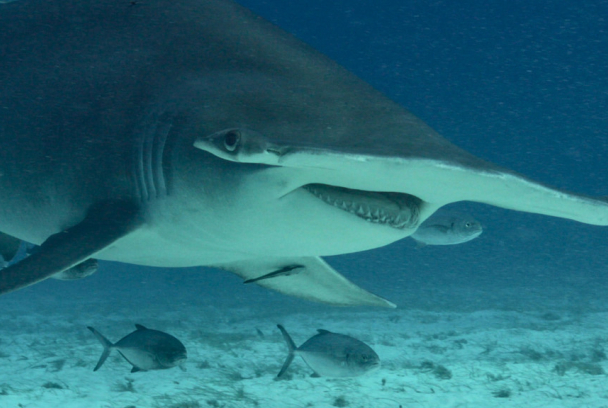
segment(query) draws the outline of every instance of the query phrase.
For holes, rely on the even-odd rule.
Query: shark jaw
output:
[[[405,193],[377,192],[358,190],[322,184],[309,184],[302,187],[313,195],[329,205],[345,211],[371,223],[383,225],[400,230],[408,230],[418,227],[420,220],[420,206],[422,202],[419,198]]]

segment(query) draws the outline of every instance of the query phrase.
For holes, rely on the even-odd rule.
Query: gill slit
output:
[[[165,121],[160,117],[156,115],[150,115],[146,121],[147,124],[141,127],[135,145],[134,173],[135,179],[136,192],[142,203],[167,196],[167,187],[163,167],[163,156],[168,134],[171,131],[172,125],[170,121]]]

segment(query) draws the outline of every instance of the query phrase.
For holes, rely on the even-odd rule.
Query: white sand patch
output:
[[[552,314],[541,315],[526,313],[487,311],[471,313],[436,313],[406,310],[365,312],[331,308],[326,312],[299,314],[264,313],[247,308],[223,310],[183,306],[180,310],[138,310],[136,319],[125,318],[125,310],[114,311],[107,305],[87,305],[86,310],[78,310],[76,305],[59,310],[27,310],[6,302],[0,322],[0,407],[97,407],[101,408],[154,407],[192,408],[201,407],[379,407],[608,407],[608,386],[604,345],[608,335],[605,325],[608,313],[597,313],[584,315]],[[276,327],[277,323],[284,324],[299,346],[321,328],[353,336],[372,346],[382,359],[383,368],[366,376],[349,379],[312,378],[310,369],[298,357],[281,380],[275,378],[288,352]],[[188,348],[187,372],[178,368],[130,374],[131,366],[115,351],[98,372],[92,371],[103,348],[85,326],[92,325],[114,342],[134,330],[134,322],[165,331],[179,338]]]

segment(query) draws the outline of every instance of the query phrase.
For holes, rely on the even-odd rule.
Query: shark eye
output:
[[[466,228],[470,228],[472,227],[472,223],[470,222],[466,222],[465,225]]]
[[[224,139],[224,144],[227,151],[233,152],[236,148],[240,140],[240,132],[237,130],[230,130],[225,134]]]

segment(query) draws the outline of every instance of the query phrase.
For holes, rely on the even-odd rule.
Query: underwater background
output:
[[[50,280],[0,298],[3,315],[0,327],[0,406],[163,407],[302,407],[306,406],[401,407],[563,406],[608,407],[607,368],[608,326],[608,229],[472,203],[460,203],[449,208],[473,216],[485,226],[482,236],[463,245],[418,247],[409,238],[377,250],[326,258],[331,265],[357,284],[398,304],[398,310],[344,309],[301,301],[246,284],[230,273],[204,268],[166,269],[102,262],[97,274],[76,283]],[[594,196],[608,196],[608,1],[490,0],[441,1],[337,0],[240,0],[242,4],[314,46],[407,108],[452,142],[478,156],[554,186]],[[299,345],[319,328],[351,334],[375,348],[385,366],[367,380],[308,379],[309,371],[300,359],[293,362],[294,375],[277,388],[274,379],[287,353],[275,323],[287,325]],[[134,322],[169,332],[181,339],[189,350],[189,370],[129,374],[129,365],[115,356],[97,373],[91,372],[102,349],[85,327],[92,324],[114,341],[133,330]],[[451,369],[450,378],[433,377],[427,361]],[[477,359],[494,368],[483,368],[477,376],[461,368]],[[473,347],[478,330],[494,331],[493,339]],[[494,359],[486,344],[502,347],[513,347]],[[545,383],[536,387],[526,379],[544,377]],[[582,392],[564,391],[564,384],[575,384]],[[261,368],[254,375],[247,361]],[[264,352],[255,348],[270,343]],[[510,344],[509,334],[518,338]]]

